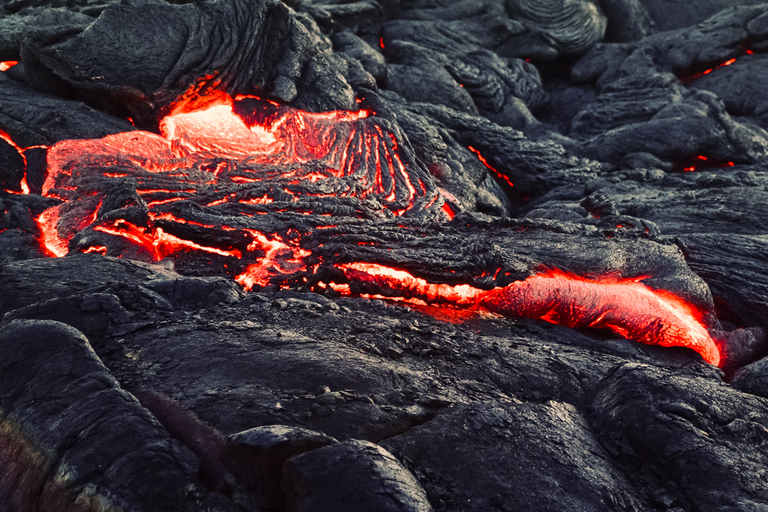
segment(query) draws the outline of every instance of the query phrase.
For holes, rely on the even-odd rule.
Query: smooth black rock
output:
[[[333,437],[311,430],[283,425],[269,425],[255,428],[228,436],[225,457],[227,466],[238,480],[254,492],[262,508],[269,510],[282,510],[285,505],[285,497],[282,488],[284,462],[291,457],[337,442]]]
[[[0,140],[0,189],[8,191],[20,193],[22,191],[21,182],[24,177],[25,163],[22,156],[17,149],[4,140]]]
[[[669,507],[688,509],[704,508],[715,511],[758,510],[765,507],[768,496],[762,485],[762,472],[768,455],[762,441],[768,434],[768,406],[763,398],[740,392],[705,374],[671,373],[651,366],[629,363],[616,368],[601,384],[593,406],[593,422],[607,449],[624,464],[637,467],[646,463],[659,464],[663,471],[648,472],[635,481],[650,491],[652,500]]]
[[[374,512],[428,512],[432,509],[420,484],[408,470],[391,454],[379,446],[363,441],[344,441],[289,458],[284,465],[285,491],[287,496],[286,511],[291,512],[349,512],[363,510]]]

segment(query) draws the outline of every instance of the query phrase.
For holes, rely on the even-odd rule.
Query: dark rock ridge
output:
[[[0,6],[0,402],[0,512],[141,511],[297,512],[302,511],[756,511],[768,508],[768,358],[768,93],[763,85],[768,45],[768,5],[754,1],[588,0],[305,0],[11,0]],[[599,326],[632,305],[622,304],[577,330],[507,312],[507,318],[433,290],[496,291],[549,271],[589,282],[642,282],[645,292],[677,297],[692,307],[723,358],[719,369],[688,348],[642,344]],[[545,311],[533,316],[576,326],[586,304],[560,303],[558,294],[540,297]],[[199,132],[176,131],[169,115],[202,113],[212,106],[229,108],[229,117],[190,122]],[[382,266],[411,274],[410,280],[373,279],[345,265]],[[635,325],[656,321],[630,314]]]

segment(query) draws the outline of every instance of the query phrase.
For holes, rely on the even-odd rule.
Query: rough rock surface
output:
[[[768,94],[763,86],[768,45],[768,5],[757,1],[587,0],[316,0],[312,1],[12,0],[0,7],[0,402],[0,510],[12,512],[136,510],[274,512],[333,510],[538,511],[735,511],[767,509],[768,409]],[[577,330],[509,313],[507,318],[435,292],[466,284],[482,294],[555,270],[591,283],[632,281],[685,300],[724,358],[719,369],[690,349],[637,343],[626,330],[596,329],[612,309]],[[169,135],[167,114],[200,112],[225,103],[243,131],[205,121],[206,136]],[[555,292],[538,318],[568,324],[585,304],[561,303]],[[411,275],[395,284],[344,265],[382,265]],[[268,135],[285,138],[274,152],[266,151]],[[247,151],[228,142],[256,139]]]
[[[85,337],[72,327],[53,321],[18,320],[4,326],[0,335],[2,394],[2,446],[3,474],[0,480],[0,496],[4,510],[101,510],[110,508],[152,510],[164,510],[195,506],[213,506],[220,510],[234,510],[222,496],[211,496],[195,479],[197,461],[187,449],[175,442],[153,417],[128,393],[124,391],[94,353]]]

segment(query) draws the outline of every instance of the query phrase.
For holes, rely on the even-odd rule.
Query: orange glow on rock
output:
[[[268,286],[273,276],[277,274],[285,274],[295,272],[304,268],[302,259],[309,255],[308,251],[298,248],[294,248],[279,240],[270,240],[263,234],[254,230],[247,230],[253,237],[253,242],[248,246],[248,251],[259,250],[264,251],[264,256],[258,259],[256,263],[252,264],[234,280],[249,290],[255,286],[264,287]]]
[[[488,162],[478,150],[471,146],[468,146],[468,149],[475,154],[483,165],[491,171],[493,175],[507,183],[510,187],[514,187],[513,183],[509,177],[499,171],[488,163]]]
[[[700,320],[700,314],[682,299],[668,292],[651,289],[640,282],[644,277],[618,280],[610,278],[588,279],[554,270],[541,273],[503,287],[486,291],[467,285],[452,285],[430,283],[407,272],[367,262],[338,265],[350,281],[349,294],[354,290],[366,290],[366,285],[389,297],[393,296],[408,300],[420,300],[430,304],[439,303],[471,308],[482,308],[505,316],[538,319],[572,328],[596,328],[609,329],[625,338],[666,347],[675,346],[687,347],[697,351],[708,363],[720,365],[720,353],[715,343]]]
[[[688,84],[703,76],[707,75],[715,71],[724,67],[729,66],[735,63],[737,58],[733,57],[717,65],[699,72],[685,75],[679,76],[679,80],[684,84]],[[742,47],[740,50],[741,55],[750,55],[754,53],[754,52],[748,49]]]
[[[382,215],[402,215],[410,210],[429,209],[442,218],[455,216],[455,198],[437,189],[416,161],[396,136],[396,128],[365,110],[309,113],[253,96],[230,97],[219,92],[206,99],[191,94],[179,101],[160,124],[161,135],[140,131],[123,132],[96,140],[65,140],[48,150],[48,171],[42,194],[67,201],[63,205],[47,209],[38,219],[45,248],[50,256],[65,256],[77,228],[121,238],[102,236],[79,250],[107,254],[114,243],[139,250],[140,257],[156,261],[198,252],[241,261],[229,271],[247,289],[307,281],[317,262],[308,270],[309,252],[300,246],[301,238],[313,229],[332,228],[334,224],[305,229],[298,224],[263,233],[245,221],[258,214],[273,213],[288,217],[331,215],[316,198],[335,197],[381,205]],[[624,337],[651,344],[691,347],[713,364],[719,364],[719,352],[693,310],[677,297],[646,287],[639,280],[584,279],[559,272],[545,272],[501,288],[483,290],[472,286],[432,283],[401,270],[370,263],[338,264],[333,275],[346,282],[335,283],[332,278],[312,286],[360,296],[393,298],[421,306],[457,308],[545,320],[570,327],[610,329]],[[78,192],[78,184],[115,179],[131,184],[127,206],[143,211],[140,221],[98,219],[101,203]],[[513,186],[509,178],[491,166],[476,148],[469,148],[494,176]],[[183,218],[184,211],[195,211],[198,217]],[[209,229],[202,240],[189,240]],[[214,224],[212,218],[231,219]]]
[[[53,146],[48,154],[49,172],[42,190],[46,194],[72,177],[70,167],[73,162],[82,161],[85,155],[100,155],[111,163],[137,167],[152,173],[184,173],[191,166],[196,165],[211,175],[207,184],[232,182],[240,184],[255,183],[282,177],[294,177],[283,190],[291,195],[344,196],[365,198],[374,194],[383,197],[384,205],[398,216],[411,208],[426,191],[410,174],[393,134],[387,133],[379,124],[363,122],[371,115],[367,110],[315,113],[305,112],[252,96],[237,96],[240,102],[252,102],[242,107],[229,96],[218,94],[200,110],[187,111],[189,103],[181,104],[160,122],[162,136],[141,131],[125,132],[94,140],[67,140]],[[310,163],[323,165],[324,170],[303,168],[283,174],[251,172],[234,173],[227,167],[226,160],[245,161],[254,166],[301,166]],[[334,183],[332,192],[321,191],[333,177],[348,180],[344,191],[341,183]],[[208,206],[229,202],[234,196],[208,201]],[[318,192],[307,191],[306,183],[317,184]],[[207,164],[196,163],[207,159],[213,163]],[[129,175],[123,172],[102,175]],[[438,194],[432,190],[433,200]]]
[[[162,228],[149,229],[137,226],[123,220],[118,220],[111,226],[98,225],[93,230],[125,238],[144,248],[151,253],[156,261],[161,261],[175,252],[196,250],[227,257],[239,258],[243,257],[241,251],[235,249],[227,250],[206,246],[180,238],[165,232]]]
[[[18,61],[4,61],[0,62],[0,71],[4,72],[11,68],[12,67],[18,64]]]
[[[82,252],[86,254],[93,253],[104,255],[106,255],[108,248],[105,246],[92,246],[82,251]]]
[[[649,344],[664,346],[682,346],[696,350],[709,364],[720,365],[720,355],[715,343],[699,320],[699,314],[683,300],[665,291],[654,290],[635,280],[591,280],[555,271],[550,271],[484,294],[480,302],[485,307],[494,312],[510,316],[522,316],[541,319],[572,328],[607,328],[626,338]]]

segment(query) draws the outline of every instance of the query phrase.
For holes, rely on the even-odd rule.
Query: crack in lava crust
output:
[[[307,265],[311,252],[301,244],[312,232],[345,223],[380,221],[405,216],[428,222],[449,219],[460,205],[448,203],[395,124],[364,111],[312,114],[250,96],[231,98],[223,94],[201,110],[171,114],[160,123],[161,135],[138,131],[110,135],[98,140],[67,140],[54,145],[48,152],[48,173],[42,192],[63,202],[43,213],[39,220],[50,255],[61,256],[72,250],[158,261],[171,257],[178,263],[193,259],[197,268],[230,274],[245,288],[305,284],[320,265]],[[471,310],[482,309],[507,316],[540,319],[574,328],[605,328],[643,343],[693,348],[712,364],[720,364],[718,349],[693,308],[676,296],[644,286],[641,277],[629,280],[590,280],[552,270],[491,290],[429,282],[403,271],[371,263],[335,264],[338,276],[317,284],[319,289],[332,288],[343,294],[393,297],[432,304],[446,304]]]

